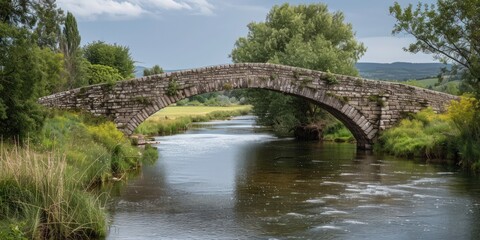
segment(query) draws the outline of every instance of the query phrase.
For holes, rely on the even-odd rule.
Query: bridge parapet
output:
[[[111,118],[120,130],[127,134],[132,134],[135,128],[151,115],[163,108],[185,98],[204,93],[243,88],[255,88],[266,89],[305,98],[321,106],[345,124],[356,138],[358,147],[369,148],[380,131],[390,128],[408,113],[413,113],[430,106],[434,111],[441,112],[445,110],[445,106],[452,100],[458,100],[456,96],[401,84],[340,75],[287,66],[262,63],[242,63],[215,66],[168,73],[123,81],[112,84],[99,84],[71,90],[40,98],[39,102],[48,107],[68,109],[80,109]]]

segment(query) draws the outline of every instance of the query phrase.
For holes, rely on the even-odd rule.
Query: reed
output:
[[[29,239],[88,239],[104,237],[106,233],[106,215],[103,209],[103,203],[87,192],[83,183],[79,180],[84,173],[69,167],[65,155],[53,152],[49,153],[39,153],[32,150],[27,146],[22,148],[17,146],[9,148],[2,146],[0,150],[0,198],[0,221],[16,224],[21,227],[20,231]],[[1,229],[2,235],[8,236],[6,229]]]

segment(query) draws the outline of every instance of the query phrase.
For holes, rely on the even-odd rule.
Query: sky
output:
[[[263,22],[272,6],[287,3],[294,5],[323,2],[328,5],[331,12],[340,11],[344,13],[346,22],[352,24],[358,41],[363,42],[367,48],[366,54],[361,58],[359,62],[377,62],[381,63],[402,62],[435,62],[431,55],[406,53],[401,49],[415,40],[411,37],[406,35],[393,36],[391,32],[396,20],[389,14],[388,8],[396,1],[384,0],[327,0],[319,1],[297,0],[285,1],[263,0],[80,0],[57,0],[57,5],[65,11],[72,12],[76,18],[82,39],[82,45],[96,41],[104,41],[130,47],[132,58],[136,61],[136,65],[150,67],[156,64],[167,70],[196,68],[206,66],[231,63],[229,56],[237,39],[248,35],[247,25],[251,22]],[[419,0],[397,0],[403,7],[410,3],[417,4]],[[422,0],[422,3],[433,3],[437,0]]]

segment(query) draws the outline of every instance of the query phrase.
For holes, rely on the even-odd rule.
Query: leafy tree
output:
[[[144,71],[143,76],[148,76],[153,75],[160,74],[164,73],[163,69],[158,65],[155,65],[151,68],[145,68]]]
[[[40,107],[36,102],[43,89],[41,89],[42,77],[39,50],[31,33],[28,29],[0,22],[0,61],[0,66],[3,66],[0,72],[0,134],[4,139],[17,138],[23,139],[31,132],[40,128],[42,124],[44,116]]]
[[[344,15],[340,12],[329,13],[326,4],[316,4],[292,6],[288,4],[274,6],[268,14],[265,22],[248,24],[249,33],[247,37],[242,37],[237,40],[231,55],[232,60],[237,63],[242,62],[266,62],[301,67],[310,69],[350,75],[358,75],[355,65],[356,61],[363,55],[366,50],[363,44],[357,42],[351,24],[344,23]],[[259,117],[259,122],[265,125],[280,126],[282,132],[288,132],[293,126],[317,121],[323,113],[319,113],[318,108],[301,99],[287,96],[278,93],[258,90],[250,94],[251,102],[254,106],[253,110]]]
[[[35,27],[35,36],[38,38],[37,41],[38,46],[42,48],[49,48],[54,51],[58,50],[60,39],[61,33],[61,29],[60,25],[64,23],[64,17],[63,10],[57,7],[56,0],[38,0],[32,1],[33,6],[37,19],[37,23]]]
[[[90,63],[94,64],[98,64],[102,65],[109,66],[118,70],[123,78],[129,78],[134,76],[134,62],[130,54],[128,47],[122,46],[115,44],[111,45],[106,43],[102,41],[97,41],[92,43],[91,43],[84,47],[84,56]]]
[[[102,65],[98,64],[88,64],[86,78],[88,82],[88,84],[109,83],[113,83],[117,81],[122,80],[123,78],[119,71],[116,69],[109,66]]]
[[[454,75],[456,70],[462,72],[464,78],[476,94],[477,100],[480,96],[480,0],[438,0],[436,4],[429,5],[420,3],[414,8],[411,4],[403,9],[397,1],[390,9],[390,13],[397,19],[393,31],[394,35],[404,32],[415,37],[416,41],[408,46],[405,50],[414,53],[423,52],[432,55],[443,62],[455,64]],[[458,102],[451,102],[449,110],[449,114],[460,135],[454,139],[462,160],[461,165],[470,166],[476,170],[480,169],[480,104],[473,98],[465,98]],[[467,89],[461,85],[462,89]]]
[[[2,0],[0,3],[0,18],[1,22],[5,24],[19,26],[17,25],[22,25],[27,28],[31,28],[35,25],[36,21],[35,13],[33,13],[31,0]],[[2,35],[1,37],[7,35]]]
[[[391,14],[397,19],[393,31],[395,35],[403,32],[411,35],[415,37],[416,41],[403,50],[415,53],[422,52],[433,55],[437,59],[445,63],[453,63],[456,67],[453,69],[463,72],[464,77],[477,93],[480,97],[480,20],[479,16],[480,8],[480,2],[477,0],[438,0],[436,4],[429,5],[420,3],[415,7],[410,4],[403,9],[397,1],[389,9]]]
[[[86,70],[84,66],[84,59],[80,47],[81,37],[79,33],[76,20],[72,13],[67,12],[65,23],[63,30],[61,39],[60,46],[65,58],[65,68],[68,74],[67,88],[79,87],[86,84],[85,79]]]
[[[0,136],[5,139],[17,138],[22,139],[42,126],[44,114],[37,102],[38,97],[60,90],[65,82],[63,60],[63,54],[57,53],[59,28],[62,21],[62,11],[57,8],[54,0],[5,0],[0,2],[0,50]]]
[[[37,48],[35,53],[38,57],[39,70],[40,78],[38,83],[39,87],[39,95],[41,96],[48,95],[53,93],[62,91],[67,79],[65,77],[64,58],[63,54],[55,52],[48,48]]]

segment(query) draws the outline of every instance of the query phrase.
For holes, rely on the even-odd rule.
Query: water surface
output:
[[[410,160],[379,156],[363,152],[357,152],[354,144],[299,142],[289,139],[279,139],[267,132],[253,126],[255,120],[250,117],[241,117],[233,120],[204,123],[186,133],[158,138],[159,160],[153,165],[144,167],[139,176],[128,181],[115,198],[111,212],[111,221],[108,239],[455,239],[480,239],[480,180],[474,176],[469,176],[457,170]]]

